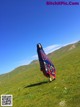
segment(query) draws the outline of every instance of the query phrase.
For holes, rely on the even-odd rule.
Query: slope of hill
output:
[[[30,64],[29,65],[21,66],[10,72],[6,74],[0,75],[0,95],[3,94],[12,94],[13,96],[13,107],[80,107],[80,41],[74,44],[71,44],[67,46],[63,47],[48,55],[50,59],[51,59],[55,66],[57,71],[57,76],[56,80],[50,83],[48,82],[48,78],[45,77],[39,69],[39,63],[35,63],[35,61],[34,61]]]

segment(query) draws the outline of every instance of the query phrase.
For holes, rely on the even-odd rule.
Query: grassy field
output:
[[[77,42],[77,43],[66,46],[50,54],[49,53],[49,58],[51,59],[54,64],[56,68],[57,73],[56,74],[56,80],[49,82],[49,79],[45,77],[44,76],[40,70],[38,61],[31,63],[30,65],[24,66],[19,67],[14,70],[13,71],[6,74],[0,75],[0,95],[3,94],[12,94],[13,96],[13,107],[80,107],[80,42]]]

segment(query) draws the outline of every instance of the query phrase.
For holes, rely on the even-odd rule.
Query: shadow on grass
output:
[[[31,84],[27,86],[23,87],[26,88],[37,86],[44,84],[49,83],[49,81],[45,81],[43,82],[42,82]]]

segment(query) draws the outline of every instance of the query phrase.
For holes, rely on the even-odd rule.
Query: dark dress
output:
[[[37,51],[40,65],[40,69],[46,77],[50,77],[51,75],[55,80],[56,76],[56,72],[55,68],[53,64],[49,59],[45,53],[41,44],[39,44],[41,43],[37,44]]]

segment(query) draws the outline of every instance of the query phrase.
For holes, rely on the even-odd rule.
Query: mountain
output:
[[[54,64],[56,68],[57,73],[56,74],[57,77],[56,80],[50,83],[48,79],[49,78],[44,77],[44,76],[40,70],[39,64],[37,60],[36,60],[32,62],[28,65],[21,66],[8,73],[1,75],[0,76],[0,95],[3,94],[12,94],[13,96],[13,107],[80,107],[80,41],[77,42],[63,47],[49,54],[48,55],[48,56]]]

